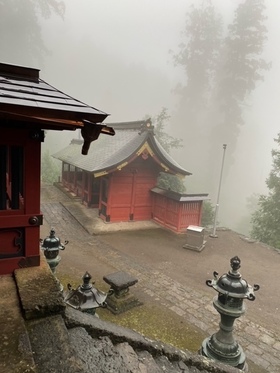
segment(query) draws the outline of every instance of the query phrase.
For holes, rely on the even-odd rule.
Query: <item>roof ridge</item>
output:
[[[118,130],[126,130],[130,129],[139,130],[146,130],[153,129],[151,118],[149,118],[145,120],[130,121],[124,122],[107,123],[105,124]]]
[[[39,79],[39,74],[40,70],[39,69],[21,66],[2,63],[0,63],[0,74],[8,77],[12,77],[14,78],[27,80],[38,81]]]

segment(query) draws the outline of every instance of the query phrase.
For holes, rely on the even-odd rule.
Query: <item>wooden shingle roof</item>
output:
[[[0,63],[0,127],[15,126],[35,127],[42,129],[67,130],[73,130],[80,128],[84,131],[83,136],[88,143],[86,147],[90,146],[87,138],[91,137],[92,141],[98,138],[99,134],[102,133],[113,135],[113,130],[100,123],[104,121],[108,114],[71,97],[47,83],[39,77],[39,70],[37,69]]]
[[[159,187],[155,187],[151,189],[151,192],[157,194],[164,196],[175,201],[182,202],[194,202],[198,201],[209,200],[208,194],[204,193],[198,194],[185,194],[179,193],[169,190],[164,189]]]
[[[39,70],[31,68],[16,66],[0,63],[0,113],[1,117],[9,114],[13,114],[17,117],[22,116],[29,116],[46,121],[50,120],[49,126],[65,129],[71,129],[71,127],[82,127],[82,120],[88,120],[95,123],[102,122],[108,115],[108,114],[90,106],[60,91],[39,78]]]
[[[79,154],[80,140],[72,140],[70,145],[53,155],[53,157],[86,171],[93,173],[97,176],[125,167],[128,163],[144,152],[147,152],[162,167],[164,171],[175,174],[186,175],[192,174],[181,167],[162,147],[154,135],[153,128],[148,121],[133,121],[135,122],[110,123],[109,126],[113,128],[115,132],[114,138],[109,137],[105,140],[101,139],[92,146],[87,157],[83,157]]]

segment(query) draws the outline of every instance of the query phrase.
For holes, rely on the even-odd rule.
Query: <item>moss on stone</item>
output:
[[[208,336],[199,329],[183,320],[183,318],[175,314],[174,312],[163,306],[149,302],[145,302],[142,306],[136,307],[119,315],[114,315],[107,309],[97,308],[97,313],[102,320],[109,321],[121,326],[129,328],[136,331],[149,338],[167,343],[181,349],[186,349],[192,352],[196,352],[200,349],[202,341]],[[81,279],[76,278],[61,274],[59,277],[66,291],[68,282],[75,288],[82,283]],[[108,291],[108,286],[104,285],[104,282],[100,283],[97,280],[94,286],[103,291]]]
[[[206,336],[203,332],[193,326],[186,323],[182,318],[166,308],[151,304],[146,304],[132,309],[122,314],[116,316],[105,309],[98,309],[97,314],[103,319],[134,330],[142,334],[146,337],[164,342],[172,345],[180,349],[186,349],[192,352],[197,352],[200,347],[203,340]]]

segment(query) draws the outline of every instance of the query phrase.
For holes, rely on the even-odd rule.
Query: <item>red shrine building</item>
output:
[[[83,139],[79,146],[79,153],[87,154],[91,142],[97,139],[101,133],[114,135],[114,130],[102,124],[107,114],[72,98],[48,84],[39,77],[39,70],[0,63],[0,126],[1,130],[0,145],[0,275],[11,273],[18,268],[40,265],[40,248],[39,241],[42,216],[40,209],[40,175],[41,143],[44,139],[44,130],[72,130],[81,129]]]
[[[201,221],[202,207],[203,200],[207,199],[208,194],[183,194],[171,192],[157,187],[157,180],[161,171],[183,178],[191,173],[181,167],[163,148],[155,137],[154,130],[150,120],[140,121],[109,124],[115,130],[115,136],[101,139],[92,146],[86,158],[79,154],[82,140],[74,139],[70,145],[53,155],[57,159],[62,160],[62,172],[61,181],[64,188],[81,198],[82,202],[89,208],[98,208],[100,218],[109,223],[133,221],[153,220],[164,227],[178,233],[185,232],[188,225],[200,225]]]

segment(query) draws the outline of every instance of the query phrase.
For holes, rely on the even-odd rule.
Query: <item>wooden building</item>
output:
[[[99,123],[106,118],[107,114],[76,100],[51,86],[39,78],[39,70],[0,63],[0,126],[1,130],[0,145],[0,274],[12,273],[16,268],[40,265],[40,248],[39,244],[40,226],[42,222],[42,215],[40,211],[40,175],[41,143],[44,139],[44,129],[53,130],[73,130],[80,128],[85,139],[79,148],[86,154],[91,141],[96,140],[101,132],[113,134],[113,130]]]
[[[164,226],[177,232],[181,232],[190,224],[199,224],[201,219],[201,210],[202,202],[207,195],[196,196],[197,200],[195,206],[196,212],[188,210],[187,218],[183,218],[183,212],[178,212],[177,217],[181,216],[176,225],[167,223],[158,218],[159,203],[165,204],[166,198],[171,203],[173,199],[166,195],[163,199],[163,195],[154,190],[160,172],[166,172],[183,178],[191,173],[182,168],[162,147],[156,138],[150,120],[109,124],[115,131],[115,138],[106,138],[106,145],[101,139],[90,149],[87,159],[78,154],[81,140],[77,139],[73,140],[70,145],[53,155],[56,158],[62,161],[62,176],[61,181],[63,186],[80,198],[86,206],[99,209],[99,217],[107,222],[134,221],[140,221],[153,219]],[[181,196],[181,200],[176,202],[180,205],[179,210],[183,209],[183,205],[189,205],[190,201],[185,199]],[[176,212],[170,210],[170,216]]]
[[[185,233],[188,226],[192,225],[197,226],[201,226],[202,206],[204,200],[208,199],[208,194],[182,194],[156,187],[151,190],[153,203],[152,210],[152,219],[160,225],[177,233]]]

